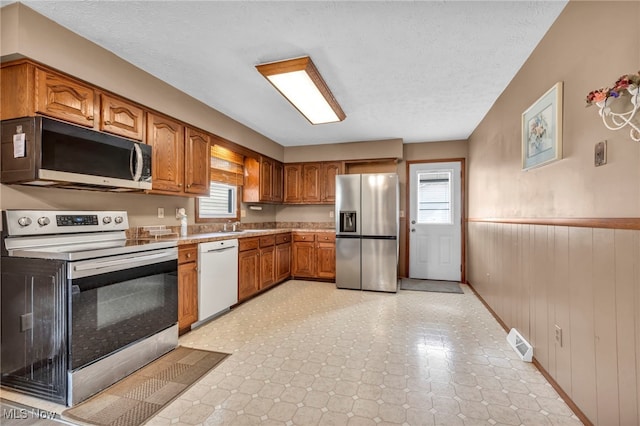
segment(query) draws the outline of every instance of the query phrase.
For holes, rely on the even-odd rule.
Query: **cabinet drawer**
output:
[[[315,234],[313,233],[294,233],[292,237],[293,237],[293,241],[298,242],[302,242],[306,241],[307,242],[311,242],[315,241]]]
[[[178,263],[181,264],[189,262],[193,262],[197,261],[197,245],[187,245],[189,246],[180,247],[178,251]]]
[[[240,239],[239,240],[239,251],[245,251],[255,249],[259,247],[260,238],[242,238]]]
[[[268,236],[263,236],[259,238],[259,243],[260,247],[266,247],[275,245],[275,235],[266,235]]]
[[[290,233],[287,233],[283,234],[277,234],[275,237],[275,241],[277,246],[278,245],[283,244],[291,241],[291,235]]]
[[[317,233],[317,241],[320,242],[335,242],[336,238],[334,233],[324,232],[320,233]]]

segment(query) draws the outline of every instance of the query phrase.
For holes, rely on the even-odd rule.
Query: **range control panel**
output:
[[[3,228],[9,236],[44,235],[67,233],[106,231],[120,231],[129,229],[127,211],[58,211],[36,210],[8,210],[3,212]]]

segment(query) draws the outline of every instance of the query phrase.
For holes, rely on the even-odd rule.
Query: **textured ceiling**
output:
[[[373,1],[253,1],[125,1],[48,1],[24,1],[28,6],[135,65],[262,134],[285,146],[401,138],[407,143],[464,139],[468,137],[522,65],[567,3],[563,1]],[[284,100],[254,68],[256,64],[305,55],[310,55],[348,117],[343,122],[313,126]]]

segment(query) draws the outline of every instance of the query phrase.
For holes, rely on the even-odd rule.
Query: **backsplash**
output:
[[[256,229],[309,229],[313,230],[318,229],[335,229],[335,222],[264,222],[262,223],[241,223],[239,230]],[[203,224],[188,225],[188,235],[213,233],[223,231],[224,223],[209,223]],[[127,230],[127,238],[131,239],[146,238],[153,238],[154,234],[143,226],[132,227]],[[166,226],[168,233],[164,237],[172,237],[179,236],[180,230],[180,226]]]

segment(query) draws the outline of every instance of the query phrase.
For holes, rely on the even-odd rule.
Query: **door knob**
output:
[[[411,232],[416,232],[416,230],[417,229],[413,228],[412,227]]]
[[[412,219],[411,224],[415,224],[416,222],[417,221],[413,220]]]

